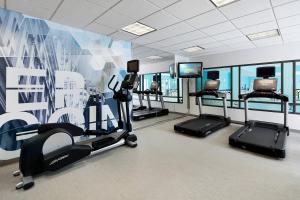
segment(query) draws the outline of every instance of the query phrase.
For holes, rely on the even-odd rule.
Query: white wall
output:
[[[169,70],[169,66],[172,64],[174,64],[174,60],[167,60],[167,61],[151,63],[141,63],[140,66],[139,74],[155,73],[160,72],[168,72]]]
[[[256,63],[279,61],[290,60],[295,60],[300,59],[300,43],[293,43],[293,44],[252,49],[239,51],[223,54],[207,56],[190,58],[175,56],[175,63],[181,62],[185,62],[189,61],[194,62],[198,61],[203,62],[204,68],[211,67],[232,66],[236,65]],[[279,123],[283,123],[283,114],[279,113],[258,111],[249,111],[249,119],[261,120],[264,121],[267,119],[271,122]],[[166,106],[170,111],[184,113],[188,113],[187,106],[187,98],[186,94],[187,86],[187,80],[183,80],[183,104],[171,103],[166,103]],[[244,120],[244,113],[243,109],[228,109],[228,113],[233,120],[243,122]],[[300,115],[290,114],[289,117],[289,124],[291,129],[295,129],[300,130]],[[220,108],[206,106],[202,107],[204,112],[214,114],[223,114],[223,110]],[[162,67],[157,66],[153,67],[148,67],[143,67],[143,72],[148,73],[157,72],[162,71],[169,71]],[[195,98],[191,96],[190,101],[191,108],[190,110],[190,114],[199,114],[198,108],[195,104]],[[191,78],[190,85],[190,92],[195,91],[195,82]],[[158,102],[151,102],[153,106],[160,106]],[[155,69],[159,69],[158,71]]]
[[[294,44],[289,44],[277,46],[273,46],[240,51],[217,55],[199,57],[195,58],[191,58],[191,61],[202,61],[205,68],[212,67],[231,66],[245,64],[258,63],[278,61],[291,60],[295,60],[300,59],[300,43],[292,43]],[[281,113],[268,112],[258,111],[249,111],[249,119],[252,119],[265,121],[266,119],[271,122],[283,123],[283,114]],[[232,120],[239,121],[244,121],[244,113],[242,109],[229,109],[228,114],[231,116]],[[290,128],[300,130],[300,115],[290,114],[289,117],[289,122]],[[222,109],[213,107],[204,106],[204,111],[210,113],[222,114]],[[193,103],[193,107],[192,111],[195,115],[198,113],[197,108]],[[196,101],[193,99],[194,103]]]
[[[212,67],[231,66],[236,65],[247,64],[258,63],[278,61],[291,60],[295,60],[300,59],[300,43],[294,43],[290,44],[274,46],[260,48],[255,48],[247,50],[237,51],[234,52],[215,55],[198,57],[191,58],[191,61],[202,61],[205,68]]]

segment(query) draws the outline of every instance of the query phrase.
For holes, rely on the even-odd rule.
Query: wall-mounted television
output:
[[[178,77],[181,78],[195,78],[202,77],[202,69],[203,63],[201,62],[181,62],[183,63],[178,63]]]

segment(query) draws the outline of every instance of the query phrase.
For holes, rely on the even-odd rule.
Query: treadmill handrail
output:
[[[289,101],[288,97],[282,94],[280,94],[273,92],[269,92],[253,91],[253,92],[245,94],[241,94],[239,95],[239,99],[241,99],[246,100],[252,98],[267,98],[276,99],[280,100],[284,102],[288,102]]]
[[[213,96],[217,98],[224,98],[227,96],[225,95],[227,94],[223,93],[213,90],[203,90],[195,93],[191,93],[191,96],[201,97],[206,96]]]

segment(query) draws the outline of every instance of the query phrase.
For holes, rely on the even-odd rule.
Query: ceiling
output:
[[[300,41],[300,0],[241,0],[220,8],[216,8],[209,0],[42,0],[0,0],[0,4],[10,10],[15,10],[29,15],[88,30],[94,32],[105,34],[117,39],[128,40],[134,42],[134,55],[140,58],[159,54],[163,57],[167,57],[173,54],[178,54],[188,56],[196,56],[216,54],[245,49],[274,45],[278,45],[291,42]],[[122,31],[121,28],[135,22],[137,21],[157,29],[158,30],[140,37]],[[247,34],[265,31],[279,28],[281,36],[254,41],[250,41],[246,36]],[[196,45],[206,48],[202,51],[188,54],[183,52],[182,49]]]

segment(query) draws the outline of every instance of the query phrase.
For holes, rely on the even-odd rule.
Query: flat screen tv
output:
[[[202,62],[185,62],[183,63],[178,63],[178,77],[181,78],[195,78],[202,77]]]

